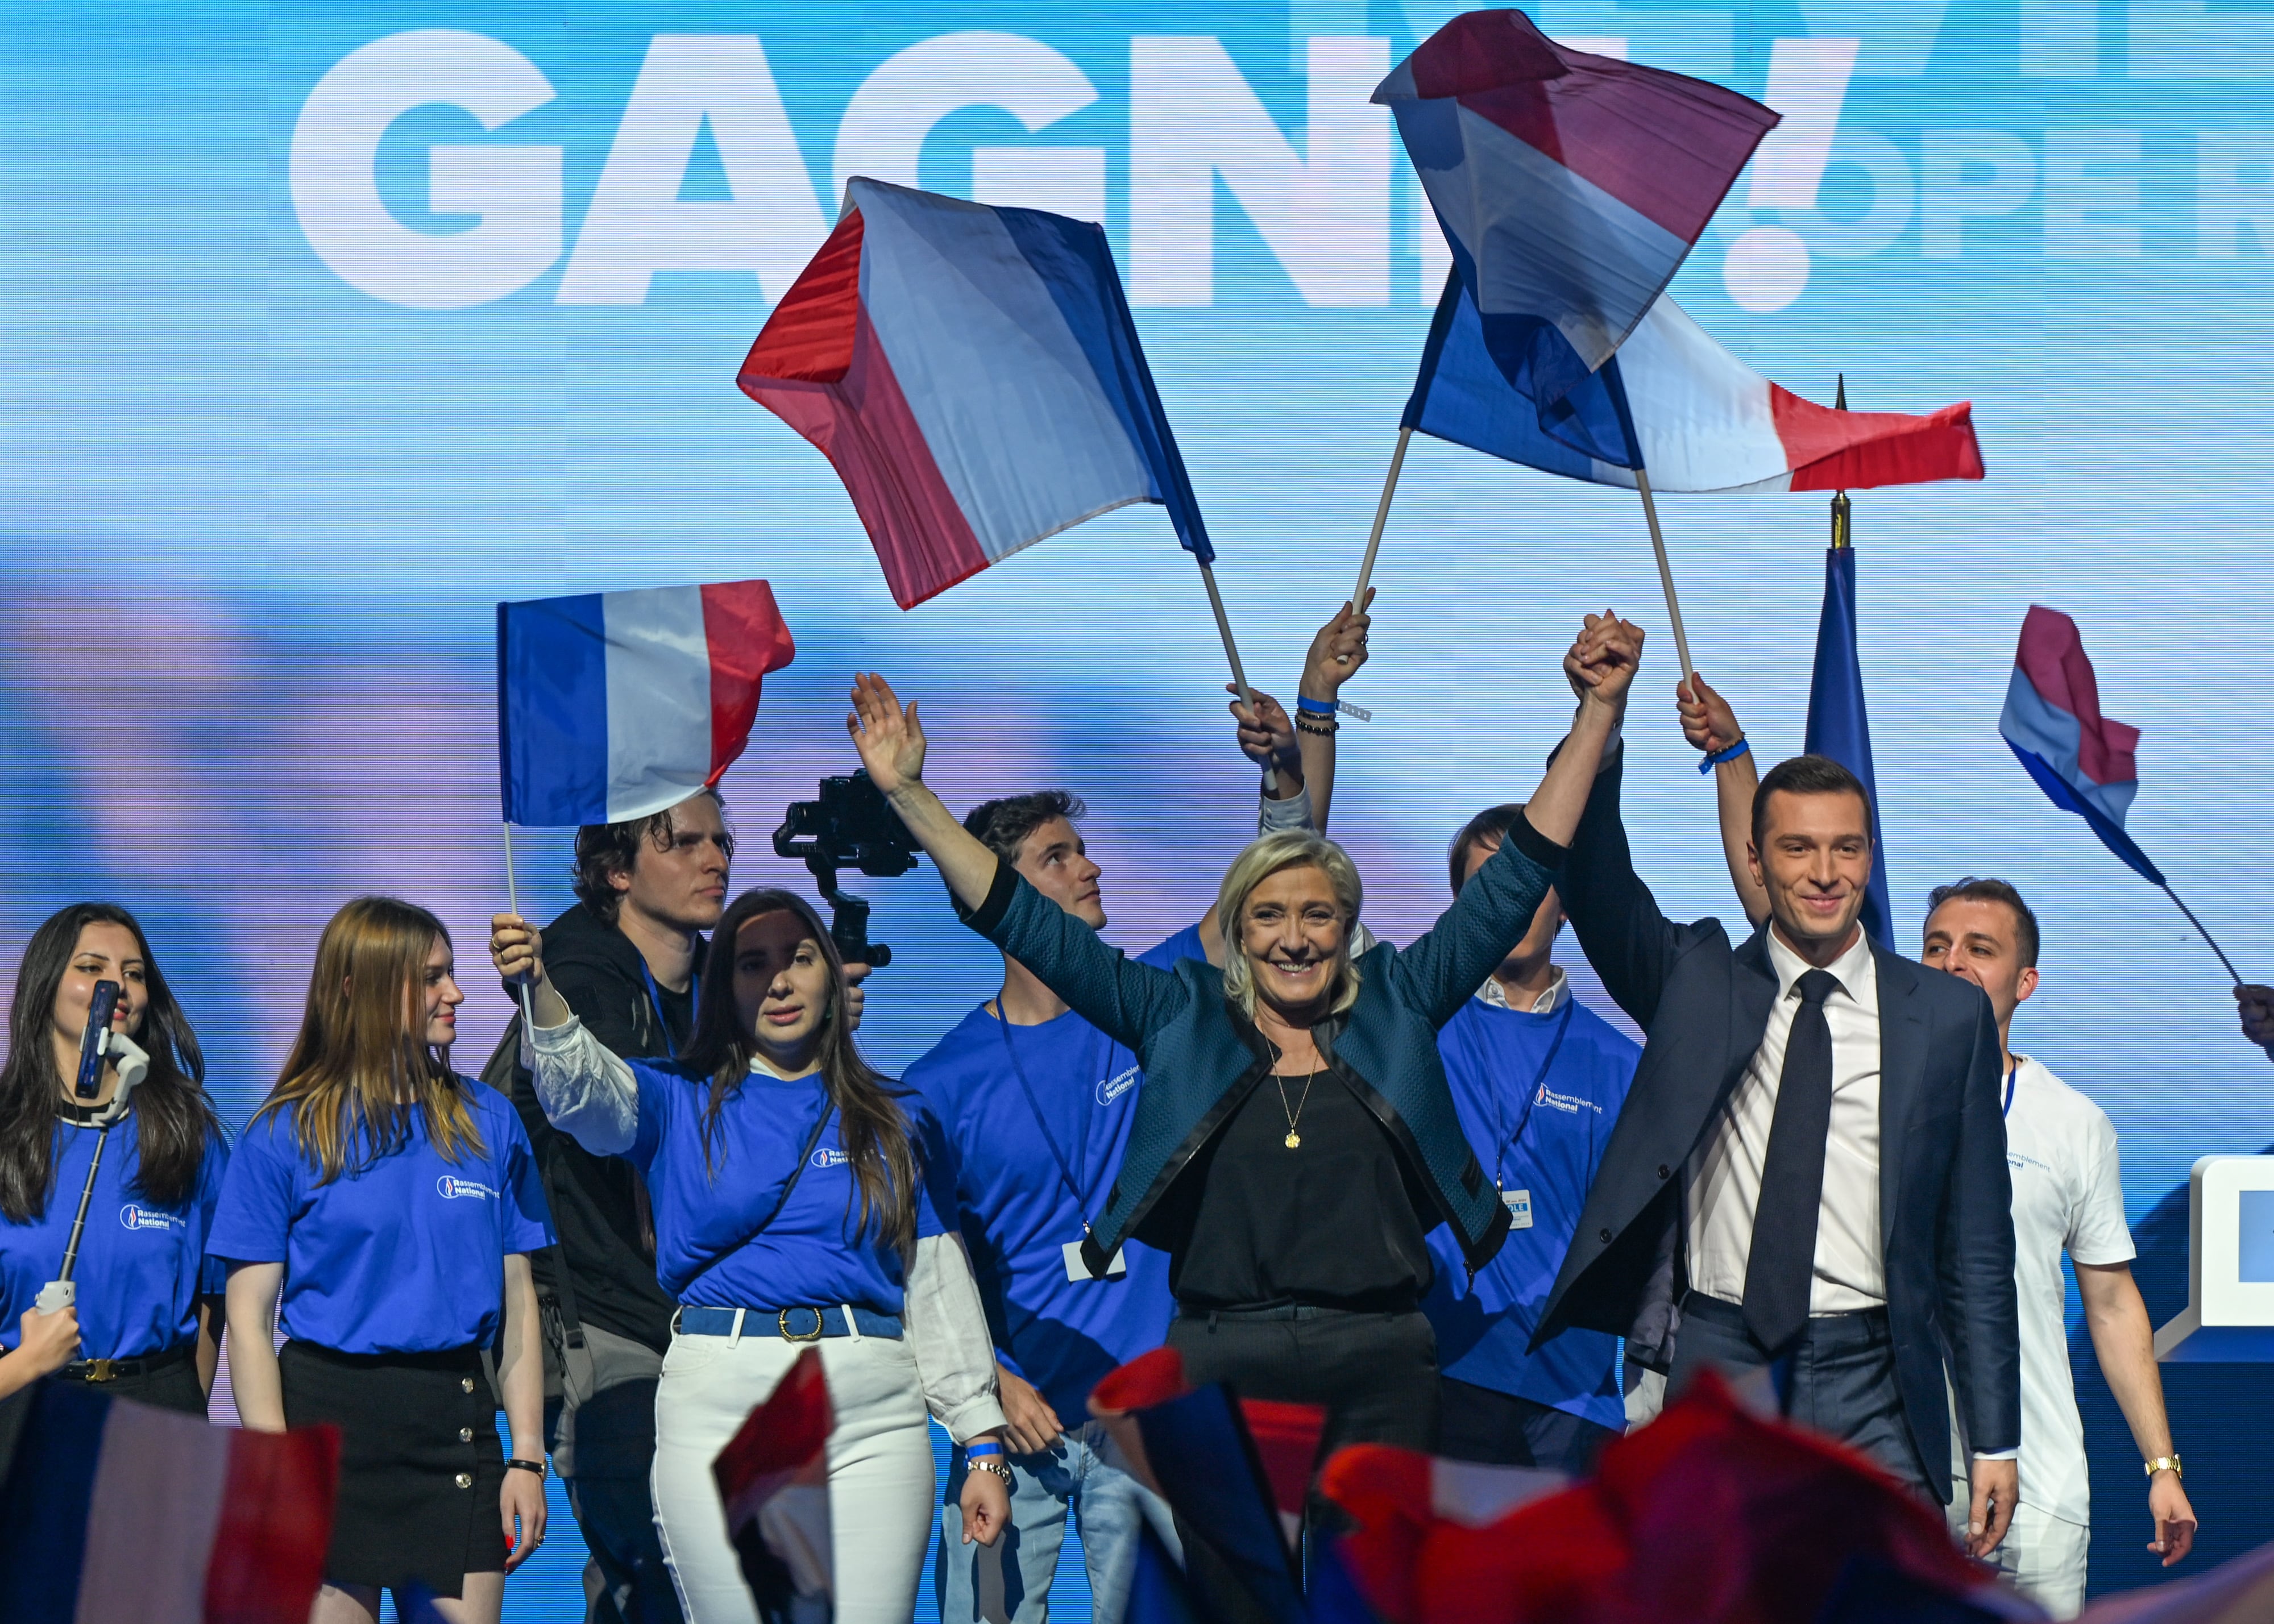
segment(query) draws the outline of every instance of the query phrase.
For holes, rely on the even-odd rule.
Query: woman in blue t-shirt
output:
[[[277,1084],[239,1140],[215,1222],[210,1250],[228,1261],[234,1397],[245,1425],[267,1431],[328,1423],[342,1432],[341,1475],[325,1582],[312,1624],[363,1624],[378,1617],[380,1589],[395,1590],[400,1613],[413,1585],[433,1592],[444,1620],[493,1624],[501,1615],[504,1577],[543,1541],[542,1365],[528,1252],[553,1242],[530,1145],[506,1097],[450,1068],[459,991],[448,930],[431,912],[389,898],[361,898],[339,911],[320,937],[301,1028]],[[510,1459],[501,1448],[483,1351],[492,1350],[512,1442]],[[280,1296],[285,1345],[271,1352]]]
[[[217,1116],[203,1086],[202,1052],[133,915],[110,904],[79,903],[46,920],[28,942],[15,981],[7,1061],[0,1069],[0,1398],[45,1375],[95,1385],[96,1390],[203,1417],[218,1355],[219,1319],[205,1278],[206,1240],[228,1158]],[[120,986],[111,1027],[148,1053],[149,1071],[119,1116],[113,1107],[120,1079],[106,1056],[94,1096],[81,1100],[74,1089],[95,985],[106,980]],[[75,1268],[76,1305],[43,1314],[32,1306],[46,1282],[56,1279],[93,1168],[95,1175]]]
[[[903,1624],[912,1614],[930,1530],[934,1477],[926,1407],[972,1457],[960,1501],[965,1542],[994,1543],[1009,1512],[992,1350],[976,1289],[953,1222],[953,1168],[930,1110],[882,1079],[861,1058],[844,1016],[850,988],[830,935],[802,898],[766,889],[738,898],[712,935],[690,1041],[677,1062],[621,1061],[585,1032],[544,974],[538,932],[514,915],[495,920],[491,951],[501,975],[532,983],[535,1092],[549,1119],[594,1154],[626,1156],[644,1176],[652,1203],[659,1282],[680,1303],[656,1397],[655,1507],[668,1563],[691,1624],[754,1624],[757,1617],[722,1514],[712,1462],[809,1343],[820,1350],[835,1422],[827,1446],[832,1604],[837,1624]]]

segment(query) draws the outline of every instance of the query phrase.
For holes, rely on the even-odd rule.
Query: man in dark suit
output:
[[[1734,947],[1717,920],[1682,926],[1668,919],[1634,869],[1619,807],[1623,762],[1613,744],[1569,853],[1561,892],[1578,940],[1611,995],[1647,1033],[1645,1050],[1534,1340],[1574,1325],[1627,1335],[1630,1354],[1681,1384],[1699,1367],[1775,1368],[1792,1417],[1854,1445],[1934,1500],[1948,1500],[1947,1361],[1973,1451],[1969,1548],[1984,1555],[2001,1541],[2018,1495],[2019,1358],[2010,1196],[1999,1091],[1999,1041],[1990,1004],[1976,987],[1873,946],[1857,924],[1872,860],[1869,798],[1851,773],[1824,757],[1798,757],[1769,771],[1754,801],[1748,863],[1769,898],[1771,923]],[[1594,663],[1611,646],[1640,650],[1639,628],[1592,616],[1572,659]]]

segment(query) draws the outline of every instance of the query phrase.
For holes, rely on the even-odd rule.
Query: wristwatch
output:
[[[532,1473],[542,1481],[547,1475],[547,1464],[544,1461],[516,1458],[508,1458],[504,1463],[507,1470],[519,1470]]]
[[[2151,1478],[2159,1471],[2167,1470],[2172,1472],[2175,1477],[2183,1478],[2180,1457],[2175,1453],[2157,1457],[2145,1462],[2143,1470],[2148,1477]]]
[[[1013,1486],[1013,1481],[1010,1469],[998,1459],[988,1458],[967,1458],[967,1465],[969,1470],[987,1472],[998,1477],[1007,1489]]]

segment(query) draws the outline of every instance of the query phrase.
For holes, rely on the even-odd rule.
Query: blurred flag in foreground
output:
[[[2001,735],[2032,778],[2056,806],[2082,816],[2110,851],[2153,885],[2165,886],[2165,876],[2124,831],[2125,816],[2138,788],[2135,753],[2140,730],[2101,715],[2095,673],[2074,620],[2062,613],[2032,605],[2025,618],[1999,726]]]
[[[1827,549],[1826,583],[1811,678],[1803,745],[1805,753],[1826,756],[1849,769],[1864,785],[1870,803],[1872,866],[1860,920],[1868,936],[1882,946],[1894,951],[1893,917],[1856,633],[1855,549],[1837,545]]]
[[[1559,47],[1517,10],[1465,12],[1427,39],[1379,85],[1372,100],[1389,107],[1452,252],[1456,275],[1480,314],[1480,342],[1507,379],[1545,404],[1574,391],[1621,347],[1675,273],[1778,114],[1717,84]]]
[[[757,715],[763,675],[792,663],[795,648],[766,582],[763,580],[548,598],[497,605],[497,671],[501,786],[505,822],[529,827],[622,823],[666,809],[718,780],[743,751]]]
[[[836,469],[872,542],[896,603],[907,609],[1035,542],[1126,503],[1164,504],[1181,545],[1207,565],[1215,556],[1146,362],[1102,226],[1035,210],[990,207],[858,177],[848,180],[840,222],[757,335],[738,376],[741,387],[822,450]]]
[[[1925,416],[1844,411],[1809,402],[1755,372],[1702,330],[1669,297],[1658,298],[1613,360],[1558,396],[1527,391],[1522,379],[1512,382],[1489,352],[1475,303],[1457,273],[1447,280],[1402,423],[1405,427],[1562,477],[1633,489],[1636,466],[1645,467],[1654,491],[1827,490],[1984,477],[1984,465],[1966,402]]]
[[[819,1351],[804,1350],[767,1399],[756,1408],[716,1458],[712,1468],[743,1575],[766,1624],[820,1624],[831,1616],[833,1574],[825,1445],[835,1420]]]
[[[210,1426],[201,1419],[58,1383],[43,1382],[19,1399],[29,1409],[0,1497],[0,1617],[11,1624],[69,1624],[87,1620],[166,1621],[169,1624],[305,1624],[322,1580],[338,1475],[339,1435],[325,1426],[280,1434]]]

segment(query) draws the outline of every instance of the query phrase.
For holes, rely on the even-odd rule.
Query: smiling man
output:
[[[1803,756],[1771,769],[1751,800],[1744,868],[1766,898],[1769,923],[1735,946],[1718,921],[1671,921],[1635,871],[1619,808],[1623,761],[1610,750],[1572,843],[1560,886],[1568,917],[1608,990],[1648,1034],[1632,1087],[1545,1311],[1534,1345],[1571,1326],[1628,1335],[1630,1355],[1683,1382],[1700,1368],[1774,1369],[1790,1417],[1864,1450],[1924,1496],[1946,1503],[1950,1492],[1944,1348],[1952,1347],[1961,1407],[1974,1451],[1968,1544],[1980,1556],[1999,1545],[2015,1506],[2022,1425],[2010,1193],[1999,1111],[1999,1039],[1992,1008],[1978,989],[1872,945],[1857,923],[1871,866],[1871,806],[1863,785],[1836,762]],[[1592,618],[1571,658],[1618,628]]]

